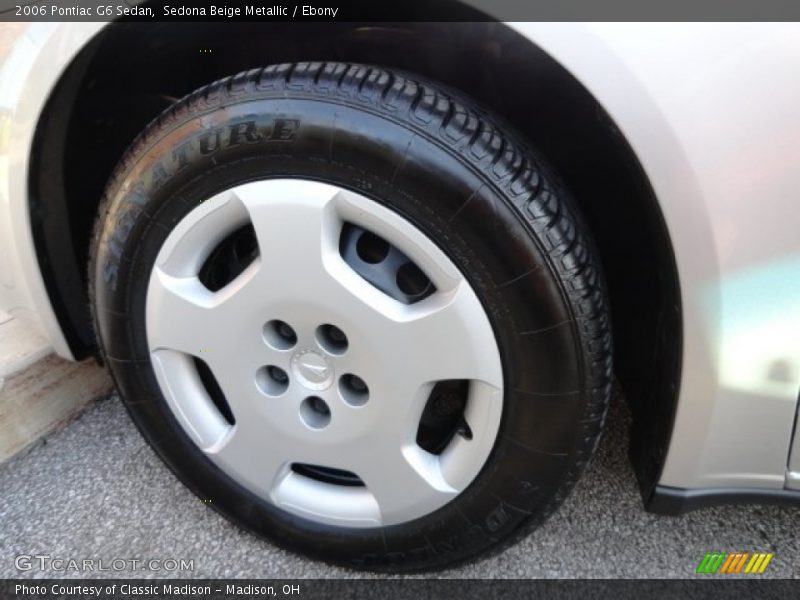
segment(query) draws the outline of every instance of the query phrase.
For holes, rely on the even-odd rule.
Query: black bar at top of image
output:
[[[275,21],[298,22],[316,21],[373,22],[407,22],[422,21],[437,22],[502,21],[800,21],[800,3],[796,0],[434,0],[319,0],[263,2],[256,0],[54,0],[0,0],[0,21],[56,21],[64,22],[124,20],[147,22],[182,21]],[[149,9],[148,14],[138,11],[124,15],[124,9]],[[204,15],[190,9],[203,8]],[[165,6],[175,10],[165,12]],[[218,10],[212,14],[212,6]]]
[[[711,576],[703,579],[685,580],[527,580],[377,579],[254,580],[186,579],[137,580],[127,579],[0,579],[0,595],[3,599],[74,600],[87,598],[152,600],[158,598],[199,598],[210,599],[268,598],[314,600],[330,599],[353,600],[425,600],[433,598],[468,600],[503,600],[536,598],[584,600],[588,598],[621,600],[646,598],[654,600],[681,598],[685,600],[727,598],[743,598],[761,600],[793,597],[796,583],[790,580],[762,580],[744,577],[737,579]]]

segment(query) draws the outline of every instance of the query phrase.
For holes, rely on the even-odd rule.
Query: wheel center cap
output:
[[[308,350],[303,350],[295,353],[291,360],[291,368],[298,381],[306,388],[317,391],[325,389],[330,386],[334,378],[334,369],[327,359],[322,355],[314,351]]]

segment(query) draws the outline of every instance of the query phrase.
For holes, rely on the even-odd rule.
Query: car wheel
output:
[[[572,207],[568,193],[539,156],[507,126],[458,93],[417,77],[361,65],[305,63],[252,70],[208,85],[171,106],[134,141],[109,182],[93,240],[90,285],[99,346],[128,411],[148,442],[183,482],[211,506],[244,527],[279,544],[331,562],[368,569],[401,571],[440,568],[500,547],[540,525],[571,489],[597,445],[610,393],[611,341],[603,282],[589,234]]]

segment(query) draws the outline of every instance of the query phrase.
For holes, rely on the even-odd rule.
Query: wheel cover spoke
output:
[[[291,461],[284,451],[283,439],[279,432],[272,430],[263,431],[255,422],[243,420],[237,423],[219,443],[207,450],[208,456],[230,472],[234,474],[235,478],[261,496],[269,498],[282,478],[288,474]]]

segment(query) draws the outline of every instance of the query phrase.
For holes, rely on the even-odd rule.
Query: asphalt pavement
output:
[[[333,567],[282,550],[235,527],[185,489],[150,450],[128,418],[118,398],[112,396],[94,404],[76,420],[23,454],[0,466],[0,577],[76,577],[79,573],[16,569],[15,556],[42,554],[65,559],[103,559],[107,565],[113,559],[192,559],[193,571],[144,570],[100,573],[94,576],[298,578],[361,577],[370,575]],[[627,458],[627,414],[623,403],[615,398],[605,434],[594,461],[565,504],[543,527],[500,555],[435,575],[439,577],[497,578],[581,578],[692,577],[706,551],[768,551],[776,554],[763,577],[800,577],[800,509],[773,506],[721,507],[694,512],[679,518],[645,514]]]

